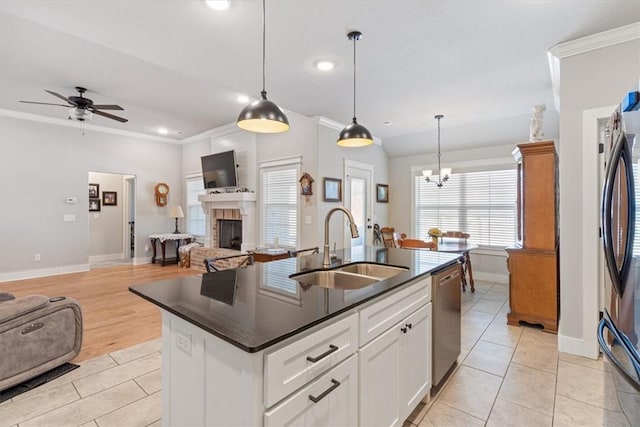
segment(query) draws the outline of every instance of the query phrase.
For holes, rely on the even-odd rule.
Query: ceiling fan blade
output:
[[[95,114],[112,119],[123,123],[128,122],[128,119],[123,118],[107,113],[98,110],[92,109],[90,111]]]
[[[25,103],[37,104],[46,105],[61,106],[69,108],[73,108],[75,106],[71,105],[58,104],[50,103],[39,102],[27,101],[23,101],[21,100],[18,102]]]
[[[55,92],[48,90],[46,90],[44,91],[59,98],[73,105],[76,105],[73,103],[67,98]]]
[[[118,105],[94,105],[96,104],[92,105],[93,108],[103,110],[124,110],[123,108]]]

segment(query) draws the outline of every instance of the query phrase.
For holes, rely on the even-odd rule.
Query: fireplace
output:
[[[238,192],[200,195],[198,198],[202,205],[206,220],[205,248],[231,248],[231,240],[238,235],[241,241],[233,240],[234,250],[245,252],[256,248],[255,238],[256,218],[256,194],[249,192]],[[228,225],[232,230],[221,232],[220,221],[231,221],[235,224],[241,223],[241,225]],[[229,237],[222,236],[227,233],[233,234]]]
[[[237,250],[241,250],[242,238],[242,220],[219,219],[217,220],[218,238],[218,247]]]

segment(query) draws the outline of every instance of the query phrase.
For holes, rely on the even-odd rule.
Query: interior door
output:
[[[366,245],[368,246],[372,245],[372,210],[373,212],[371,193],[372,195],[372,186],[373,166],[367,164],[345,160],[345,175],[344,179],[345,185],[344,193],[345,201],[345,205],[352,213],[358,229],[359,237],[352,240],[349,231],[344,232],[345,237],[344,248]]]

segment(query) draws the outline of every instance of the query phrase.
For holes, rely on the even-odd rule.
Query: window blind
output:
[[[206,235],[205,226],[205,216],[201,204],[198,199],[198,196],[205,193],[202,175],[186,177],[187,195],[186,232],[199,237]]]
[[[516,211],[516,168],[498,170],[464,171],[452,174],[448,182],[441,188],[429,183],[419,174],[414,177],[414,188],[415,212],[414,225],[418,239],[428,239],[428,230],[433,227],[437,227],[443,231],[462,231],[470,234],[469,241],[484,247],[502,248],[515,243]]]
[[[297,164],[261,168],[262,196],[262,244],[273,244],[277,237],[280,246],[295,248],[297,243],[298,213],[298,196],[297,192],[299,169]]]

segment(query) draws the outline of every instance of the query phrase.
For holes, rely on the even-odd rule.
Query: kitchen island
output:
[[[430,390],[431,333],[430,274],[458,261],[460,255],[434,252],[384,248],[358,247],[340,252],[330,268],[365,262],[380,263],[404,268],[396,275],[357,289],[344,290],[302,283],[288,277],[293,274],[322,269],[322,254],[293,258],[200,276],[184,277],[131,287],[131,291],[159,306],[163,319],[163,425],[278,425],[291,422],[308,425],[370,424],[369,420],[388,425],[401,422]],[[402,404],[389,405],[395,393]],[[408,387],[405,380],[417,383]]]

